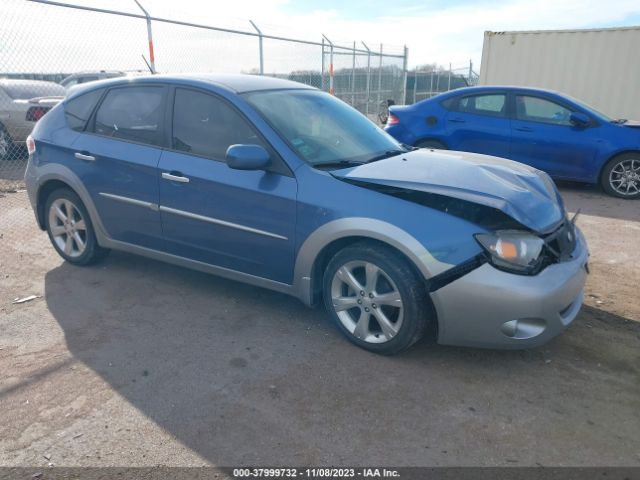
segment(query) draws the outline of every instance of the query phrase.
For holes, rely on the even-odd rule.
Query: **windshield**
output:
[[[316,90],[255,91],[244,95],[247,101],[255,108],[304,160],[315,166],[334,164],[363,163],[406,150],[395,140],[360,113],[342,101],[326,93]]]

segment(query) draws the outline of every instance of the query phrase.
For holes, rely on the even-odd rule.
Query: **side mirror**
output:
[[[249,144],[237,144],[229,146],[226,153],[226,161],[229,168],[240,170],[263,170],[270,164],[270,155],[262,146]]]
[[[572,112],[569,119],[571,123],[575,126],[580,127],[584,127],[588,126],[591,122],[590,118],[585,114],[581,112]]]

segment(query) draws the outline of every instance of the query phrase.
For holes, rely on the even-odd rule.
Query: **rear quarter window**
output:
[[[66,120],[70,128],[76,131],[83,131],[99,99],[104,91],[102,88],[98,90],[94,90],[78,96],[66,102],[64,107]]]

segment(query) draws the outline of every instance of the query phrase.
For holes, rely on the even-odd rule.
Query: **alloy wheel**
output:
[[[609,184],[614,191],[623,196],[633,196],[640,193],[640,159],[625,159],[616,164],[611,170],[609,174]]]
[[[60,250],[69,257],[74,258],[80,257],[85,252],[87,244],[87,229],[85,221],[79,209],[69,200],[65,198],[59,198],[52,202],[49,211],[49,226],[51,235],[54,242]]]
[[[371,262],[359,261],[350,261],[338,268],[332,280],[331,287],[331,295],[333,308],[340,321],[347,330],[357,338],[369,343],[384,343],[395,337],[402,326],[404,310],[401,295],[395,283],[380,267]]]

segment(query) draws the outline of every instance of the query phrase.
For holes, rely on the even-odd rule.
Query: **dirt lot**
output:
[[[389,358],[375,356],[349,345],[319,310],[308,310],[295,300],[282,295],[117,252],[96,268],[75,268],[62,262],[36,227],[24,193],[5,194],[0,203],[0,465],[62,466],[250,464],[271,465],[342,464],[365,465],[640,465],[640,207],[640,203],[612,199],[588,188],[565,185],[562,190],[570,210],[582,208],[580,223],[590,243],[592,255],[585,308],[568,331],[541,349],[511,352],[443,347],[422,342],[405,355]],[[34,294],[42,297],[15,306],[13,299]]]

